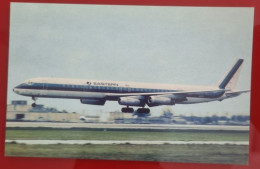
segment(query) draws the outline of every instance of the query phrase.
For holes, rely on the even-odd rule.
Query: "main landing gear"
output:
[[[138,108],[137,111],[137,113],[142,113],[146,114],[150,113],[150,109],[148,108]]]
[[[137,113],[142,113],[146,114],[150,113],[150,109],[148,108],[138,108],[137,111]],[[134,111],[134,109],[133,108],[125,107],[124,107],[120,110],[124,113],[133,113]]]
[[[124,113],[133,113],[134,111],[134,109],[133,108],[125,107],[124,107],[120,110]]]

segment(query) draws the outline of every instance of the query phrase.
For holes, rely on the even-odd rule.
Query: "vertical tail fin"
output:
[[[241,66],[243,62],[243,59],[238,59],[229,71],[225,74],[224,78],[222,78],[218,84],[218,87],[221,89],[228,89],[232,90],[236,88],[236,86],[238,79],[241,69],[242,66]]]

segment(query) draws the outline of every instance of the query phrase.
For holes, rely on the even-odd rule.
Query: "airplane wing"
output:
[[[109,94],[109,93],[105,95],[109,98],[117,98],[122,97],[139,96],[144,96],[148,97],[148,96],[169,95],[173,95],[181,97],[201,97],[216,98],[222,96],[225,92],[227,90],[223,89],[219,89],[221,90],[208,90],[202,91],[204,90],[198,91],[187,91],[169,92],[162,92],[144,93],[126,93],[114,94],[114,93]]]

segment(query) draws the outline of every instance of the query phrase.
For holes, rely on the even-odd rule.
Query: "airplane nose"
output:
[[[21,85],[16,86],[13,88],[13,92],[18,93],[16,94],[21,94],[21,90],[24,84],[19,84]]]
[[[17,88],[13,88],[13,92],[17,93]]]

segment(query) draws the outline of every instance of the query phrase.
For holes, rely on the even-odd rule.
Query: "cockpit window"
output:
[[[33,83],[33,82],[29,80],[27,83],[28,85],[32,85]]]

